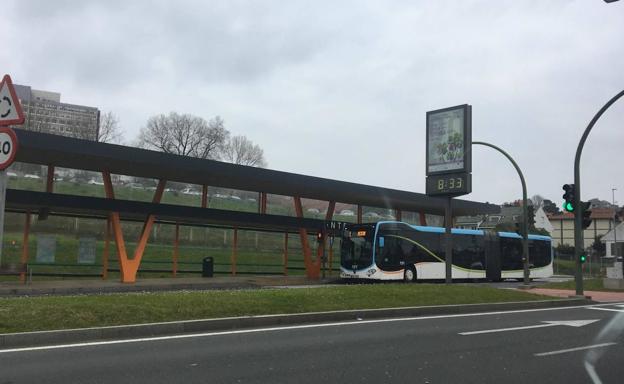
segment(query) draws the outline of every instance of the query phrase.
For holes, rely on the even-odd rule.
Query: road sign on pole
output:
[[[17,96],[10,76],[5,74],[0,84],[0,126],[16,125],[23,124],[25,119],[21,105]]]
[[[7,181],[7,175],[5,169],[13,163],[18,147],[18,142],[17,137],[14,131],[6,126],[23,124],[25,119],[22,108],[9,75],[5,75],[0,83],[0,265],[2,260],[2,255],[4,222],[5,200]]]
[[[3,171],[13,163],[18,147],[18,142],[17,137],[14,131],[10,128],[4,127],[0,127],[0,171]]]
[[[7,184],[7,177],[6,168],[10,166],[13,162],[18,148],[18,141],[15,132],[10,128],[4,127],[0,127],[0,265],[2,260],[3,233],[4,225],[5,200]]]

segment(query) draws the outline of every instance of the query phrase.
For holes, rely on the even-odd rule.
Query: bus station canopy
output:
[[[16,161],[27,163],[99,172],[106,171],[110,173],[145,178],[160,179],[175,182],[250,191],[366,206],[439,215],[444,215],[445,199],[429,197],[423,194],[279,171],[196,158],[119,145],[91,141],[18,129],[16,131],[19,143]],[[124,201],[101,201],[109,199],[39,192],[14,191],[10,189],[7,194],[7,208],[20,211],[45,206],[53,213],[70,213],[91,208],[91,212],[125,211],[128,218],[134,215],[143,215],[157,209],[179,211],[179,214],[167,214],[163,211],[161,216],[176,220],[182,216],[197,222],[213,219],[191,212],[195,209],[204,210],[209,208],[197,208],[147,203]],[[496,205],[453,198],[453,216],[493,213],[500,211]],[[84,207],[69,207],[71,198],[77,198]],[[240,219],[248,222],[250,218],[244,217],[244,212],[224,211],[232,215],[241,214]]]

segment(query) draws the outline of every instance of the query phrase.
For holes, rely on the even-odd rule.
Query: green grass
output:
[[[82,296],[63,296],[0,298],[0,333],[76,328],[222,317],[356,309],[384,308],[391,307],[544,300],[552,298],[511,290],[505,290],[481,286],[458,285],[448,286],[437,284],[373,284],[347,286],[312,288],[176,292],[172,293],[137,293]]]
[[[603,280],[594,278],[595,279],[583,279],[583,289],[586,291],[603,291],[624,292],[624,290],[619,290],[607,289],[603,287]],[[572,280],[564,282],[557,282],[549,283],[538,286],[538,288],[561,289],[566,289],[575,290],[575,282],[576,281]]]
[[[575,275],[576,265],[575,260],[556,259],[553,267],[556,274],[561,275]],[[599,262],[592,262],[590,267],[590,263],[586,262],[583,266],[583,276],[598,276],[603,275],[604,272],[600,269],[603,267]]]

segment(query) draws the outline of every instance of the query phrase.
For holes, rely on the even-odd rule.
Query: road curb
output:
[[[146,337],[252,328],[330,322],[348,321],[358,319],[367,320],[387,318],[410,317],[430,315],[444,315],[527,309],[537,309],[576,306],[594,304],[591,300],[579,298],[556,300],[456,305],[410,307],[322,312],[237,317],[143,324],[77,329],[44,331],[4,334],[0,334],[0,348],[30,347],[48,345]]]

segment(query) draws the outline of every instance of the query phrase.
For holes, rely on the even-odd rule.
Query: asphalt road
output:
[[[0,351],[0,383],[311,383],[403,383],[586,383],[591,382],[622,383],[624,376],[624,303],[597,306],[493,313],[368,321],[364,319],[351,322],[180,336],[130,342],[94,343],[87,345],[34,350]],[[581,321],[595,320],[583,326],[562,325],[546,321]]]

